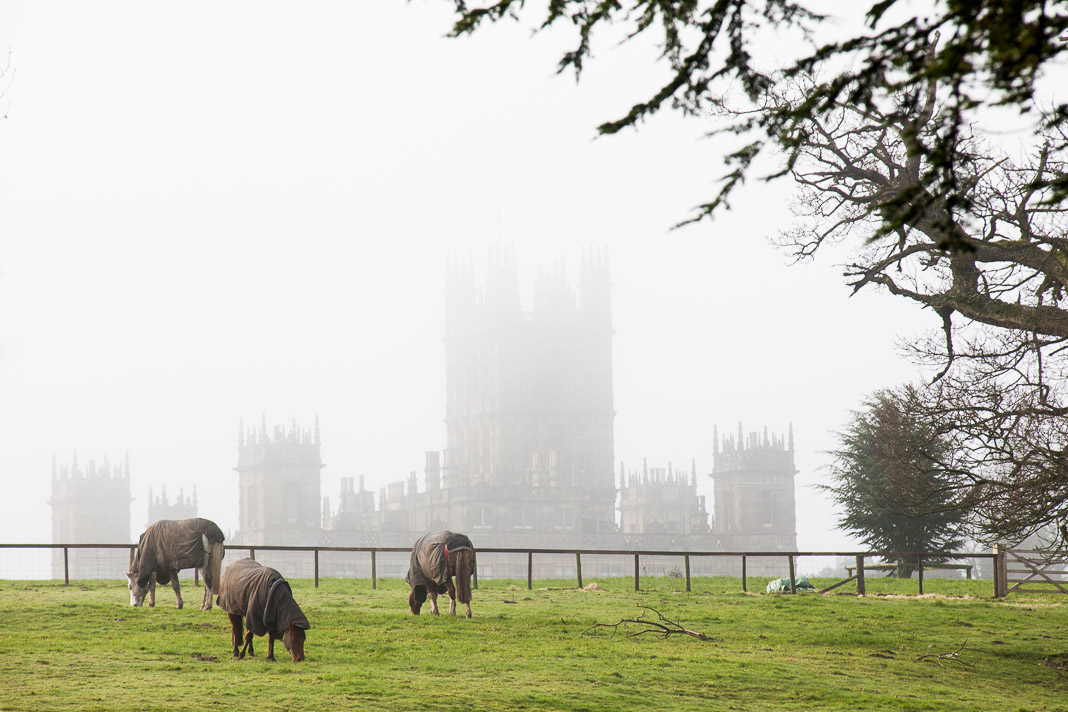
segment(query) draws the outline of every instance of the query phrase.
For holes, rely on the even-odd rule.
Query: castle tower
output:
[[[720,443],[718,431],[714,437],[714,463],[712,476],[714,480],[714,532],[718,535],[722,549],[736,551],[796,551],[796,520],[794,482],[795,477],[793,432],[791,425],[787,443],[782,437],[769,436],[766,427],[763,434],[752,432],[743,440],[741,423],[736,437],[727,435]]]
[[[449,491],[448,524],[461,530],[536,531],[584,533],[615,530],[613,458],[612,327],[608,261],[603,251],[583,254],[578,294],[571,288],[561,264],[541,273],[535,283],[533,311],[522,310],[514,252],[507,248],[491,252],[484,292],[479,295],[469,263],[453,259],[447,269],[445,334],[447,443],[442,470],[442,486]]]
[[[52,495],[49,503],[52,508],[52,542],[58,544],[131,544],[131,531],[129,461],[126,457],[122,466],[113,465],[106,457],[100,466],[91,459],[82,469],[75,454],[70,465],[57,466],[54,456],[52,466]],[[127,550],[86,550],[72,550],[68,558],[69,574],[72,579],[97,578],[120,578],[128,566],[129,554]],[[58,550],[53,552],[53,577],[64,578],[63,552]]]
[[[180,489],[177,497],[172,503],[167,494],[166,488],[163,487],[159,496],[154,496],[152,489],[150,487],[148,498],[149,500],[147,526],[161,520],[180,520],[198,517],[197,496],[195,486],[191,497],[185,496],[184,491]]]
[[[235,543],[254,545],[310,545],[319,543],[321,535],[321,470],[324,466],[321,460],[318,418],[315,423],[314,431],[298,428],[295,421],[288,430],[277,425],[269,432],[264,418],[259,427],[246,432],[243,423],[239,430],[237,472],[239,476],[240,533],[235,537]]]
[[[674,469],[670,462],[667,468],[643,468],[643,473],[631,472],[627,474],[620,462],[620,531],[625,535],[624,544],[657,543],[664,548],[692,539],[690,535],[707,534],[709,529],[705,498],[697,493],[696,462],[692,459],[689,473]],[[664,535],[657,539],[649,535]]]

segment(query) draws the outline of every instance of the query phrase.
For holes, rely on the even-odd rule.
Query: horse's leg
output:
[[[470,619],[472,616],[471,604],[470,601],[466,603],[466,618]]]
[[[154,572],[150,575],[148,584],[149,590],[149,607],[155,607],[156,579],[156,575]]]
[[[244,652],[239,650],[243,636],[243,618],[239,614],[227,613],[231,626],[231,633],[233,652],[234,658],[240,658],[244,656]]]
[[[456,592],[454,584],[450,576],[445,583],[450,600],[449,615],[451,616],[455,616],[456,610]]]
[[[439,615],[439,611],[437,603],[437,598],[438,594],[433,586],[429,586],[428,589],[428,595],[430,600],[431,606],[431,615]]]
[[[205,575],[206,568],[199,569],[201,575],[201,579],[204,584],[205,589],[201,609],[204,610],[212,610],[213,605],[212,600],[212,595],[210,587],[206,583],[207,579]]]
[[[267,660],[273,662],[275,661],[274,654],[274,647],[276,636],[274,631],[268,631],[268,651]]]
[[[244,647],[242,650],[242,656],[243,658],[246,650],[249,657],[254,657],[254,650],[253,641],[254,635],[253,631],[250,629],[246,631]]]
[[[182,609],[184,604],[181,594],[178,576],[179,571],[170,571],[172,589],[174,590],[176,597],[176,605],[177,609]]]

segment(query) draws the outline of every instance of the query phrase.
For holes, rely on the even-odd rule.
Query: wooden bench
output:
[[[972,580],[972,564],[926,564],[922,567],[924,571],[935,570],[965,570],[967,579]],[[891,571],[897,569],[897,564],[867,564],[863,566],[865,571]],[[847,576],[852,576],[856,566],[845,566]]]

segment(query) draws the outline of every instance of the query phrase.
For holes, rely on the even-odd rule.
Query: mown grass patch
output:
[[[628,709],[687,710],[948,710],[1005,709],[1063,709],[1068,695],[1068,672],[1043,662],[1068,654],[1068,607],[1053,597],[990,599],[990,583],[931,579],[924,587],[935,595],[915,598],[916,581],[868,580],[880,594],[858,598],[845,587],[825,596],[742,593],[737,579],[694,579],[691,593],[682,592],[676,579],[644,579],[638,593],[629,579],[596,580],[604,591],[579,591],[572,581],[539,581],[529,592],[522,581],[482,581],[475,594],[473,619],[408,615],[404,584],[384,579],[376,590],[362,580],[293,581],[294,594],[312,622],[305,663],[293,664],[283,653],[275,664],[265,661],[266,639],[259,639],[255,659],[230,658],[229,625],[222,611],[176,610],[169,589],[158,595],[156,609],[129,607],[124,581],[0,582],[0,678],[5,684],[0,710],[324,710],[349,709],[432,710],[585,710]],[[707,643],[683,635],[661,639],[622,625],[614,632],[594,625],[642,615],[645,606],[719,640]],[[917,658],[954,651],[963,644],[958,658]],[[754,580],[749,591],[764,589]]]

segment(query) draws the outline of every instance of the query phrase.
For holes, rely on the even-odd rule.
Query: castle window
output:
[[[285,524],[294,525],[298,523],[300,506],[299,491],[299,486],[295,483],[286,483],[284,490],[284,496],[282,502]]]
[[[474,507],[472,510],[472,529],[488,529],[492,527],[492,512],[490,508],[486,507]]]
[[[533,529],[533,507],[528,505],[512,507],[512,520],[514,529]]]
[[[559,519],[556,528],[561,529],[574,529],[574,508],[562,508],[559,510]]]

